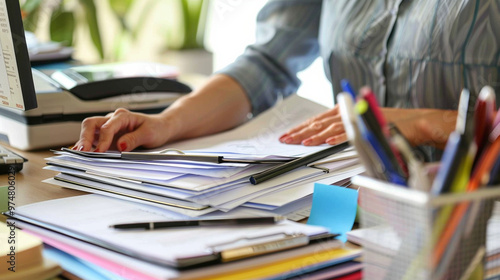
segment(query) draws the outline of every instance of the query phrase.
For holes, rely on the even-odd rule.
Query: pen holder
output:
[[[436,196],[363,176],[355,176],[351,182],[359,187],[359,199],[361,228],[365,229],[362,237],[364,269],[363,273],[364,279],[412,279],[486,279],[492,274],[500,274],[500,203],[500,187],[483,188],[474,192],[458,194],[447,194]],[[495,217],[490,219],[495,211]]]

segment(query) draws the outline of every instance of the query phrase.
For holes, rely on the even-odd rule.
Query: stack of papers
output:
[[[295,221],[308,216],[315,182],[329,185],[338,181],[341,186],[352,177],[364,171],[358,162],[355,151],[348,149],[256,184],[250,182],[250,176],[278,165],[275,161],[289,160],[318,152],[331,146],[310,147],[282,144],[277,140],[281,134],[327,108],[294,95],[244,125],[230,131],[207,137],[172,144],[157,151],[147,151],[147,158],[132,158],[124,153],[81,153],[65,150],[55,151],[55,156],[47,158],[47,169],[59,172],[47,183],[92,193],[87,195],[42,202],[17,208],[12,218],[18,226],[42,238],[45,243],[80,260],[121,276],[134,279],[271,279],[295,277],[310,272],[320,278],[359,273],[362,264],[353,260],[360,256],[360,248],[347,248],[342,241],[335,239],[327,227],[283,220],[271,225],[197,226],[186,228],[166,228],[150,230],[117,230],[115,224],[146,223],[150,226],[156,222],[194,219],[198,220],[274,216],[293,216]],[[181,159],[150,159],[151,155],[158,157],[163,149],[168,149],[168,154],[184,153]],[[195,154],[198,159],[217,155],[217,162],[194,160]],[[221,159],[229,161],[220,164]]]
[[[309,238],[327,233],[325,228],[286,221],[274,225],[244,226],[173,228],[150,230],[138,230],[121,231],[110,228],[112,224],[142,221],[159,221],[179,219],[182,215],[174,212],[142,204],[91,194],[42,202],[20,207],[15,212],[15,223],[25,230],[42,238],[44,242],[77,257],[125,277],[135,279],[195,279],[211,277],[230,279],[284,278],[302,274],[349,261],[360,256],[361,249],[345,247],[339,240],[329,239],[288,250],[262,256],[224,263],[212,260],[220,254],[219,248],[243,248],[261,240],[277,240],[284,235],[302,235]],[[349,263],[350,271],[360,269],[359,263]],[[235,215],[241,217],[242,213],[237,212],[224,217]],[[200,269],[190,267],[204,265]],[[178,270],[186,267],[190,270]],[[342,271],[346,272],[343,266]]]
[[[251,163],[217,163],[183,160],[127,160],[116,158],[120,154],[110,154],[106,157],[94,158],[66,151],[57,151],[55,156],[47,159],[47,169],[59,172],[55,177],[45,181],[55,185],[147,204],[176,212],[189,217],[195,217],[218,211],[226,212],[242,207],[285,215],[310,208],[311,198],[315,182],[331,184],[361,173],[364,169],[359,164],[354,150],[346,150],[307,166],[296,169],[256,185],[251,184],[249,179],[252,175],[266,170],[280,163],[252,164],[256,162],[295,158],[323,150],[329,146],[308,147],[300,145],[286,145],[278,141],[279,135],[327,108],[297,96],[293,96],[244,125],[230,131],[207,137],[172,144],[161,149],[168,149],[170,154],[175,154],[181,151],[186,155],[218,156],[230,159],[244,159]],[[160,151],[148,151],[154,154]]]

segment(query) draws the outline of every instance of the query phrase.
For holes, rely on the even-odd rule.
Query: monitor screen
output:
[[[9,107],[21,110],[27,110],[37,108],[36,96],[33,81],[30,62],[23,27],[19,0],[0,0],[0,96],[0,106]]]

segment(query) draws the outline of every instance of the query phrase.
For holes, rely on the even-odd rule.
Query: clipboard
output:
[[[2,214],[15,221],[17,221],[48,230],[83,242],[124,255],[144,261],[163,266],[167,266],[179,269],[185,269],[223,263],[279,252],[320,242],[335,239],[339,234],[324,233],[308,236],[302,233],[297,234],[281,233],[269,235],[265,235],[252,238],[245,238],[233,240],[220,244],[208,247],[205,253],[187,257],[179,257],[173,262],[160,259],[137,252],[78,232],[68,228],[64,228],[53,224],[33,219],[17,213],[4,212]]]
[[[77,151],[67,148],[61,148],[61,151],[64,152],[88,158],[103,159],[128,160],[134,160],[139,161],[143,160],[152,161],[160,160],[183,161],[188,161],[209,163],[216,164],[232,163],[247,164],[276,164],[289,162],[298,158],[294,157],[286,157],[282,156],[271,158],[266,158],[262,159],[256,158],[235,158],[216,155],[188,154],[176,149],[168,149],[158,153],[144,152],[124,152],[118,153],[102,152],[91,152]],[[177,152],[177,154],[167,153],[172,151]]]

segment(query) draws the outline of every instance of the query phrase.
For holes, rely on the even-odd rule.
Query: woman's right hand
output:
[[[154,148],[176,140],[186,139],[208,135],[232,128],[246,121],[248,114],[251,110],[251,104],[241,85],[231,77],[217,73],[209,79],[206,84],[195,91],[178,99],[161,113],[153,115],[131,112],[125,109],[118,109],[104,117],[91,117],[84,120],[81,129],[80,138],[73,149],[84,151],[90,151],[95,147],[94,151],[104,152],[111,148],[121,151],[130,151],[140,146],[147,148]]]
[[[125,151],[130,151],[137,147],[142,146],[148,148],[158,147],[166,143],[169,138],[170,132],[170,128],[167,119],[160,115],[148,115],[140,113],[131,112],[126,109],[121,108],[103,117],[91,117],[87,118],[82,122],[80,138],[72,149],[83,151],[90,151],[95,147],[94,152],[104,152],[111,148],[115,148],[122,152]]]

